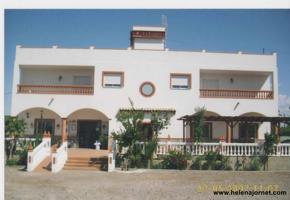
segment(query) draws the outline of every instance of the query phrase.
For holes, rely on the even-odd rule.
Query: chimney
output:
[[[131,48],[134,49],[153,50],[165,50],[165,38],[166,28],[160,26],[156,27],[150,26],[133,26],[133,28],[131,32]]]

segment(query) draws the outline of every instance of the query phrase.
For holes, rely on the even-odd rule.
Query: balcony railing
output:
[[[200,89],[200,97],[203,98],[230,98],[249,99],[273,99],[273,91],[259,90],[237,90],[219,89]]]
[[[93,86],[81,85],[26,85],[20,84],[22,85],[18,85],[18,93],[33,94],[64,94],[83,95],[93,95],[94,93],[94,88]]]

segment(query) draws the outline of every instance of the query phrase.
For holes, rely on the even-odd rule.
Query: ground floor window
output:
[[[47,132],[49,131],[51,135],[54,135],[55,125],[55,120],[53,119],[35,119],[34,134],[36,135],[40,135],[38,134],[42,135],[45,131]]]
[[[207,142],[205,141],[210,141],[212,138],[212,123],[210,122],[205,122],[203,127],[203,131],[201,136],[201,140]]]
[[[259,124],[257,123],[240,123],[239,126],[239,138],[241,142],[254,142],[257,137],[258,133]]]
[[[212,140],[212,122],[205,122],[203,126],[203,128],[201,138],[201,142],[208,142]],[[190,141],[194,141],[195,140],[194,137],[195,136],[194,131],[194,127],[195,126],[191,125],[190,132]]]

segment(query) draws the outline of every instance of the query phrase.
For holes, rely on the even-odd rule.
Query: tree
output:
[[[144,111],[135,110],[132,105],[132,109],[127,111],[122,111],[118,113],[116,117],[118,121],[122,124],[122,128],[118,131],[112,133],[113,139],[117,140],[119,148],[118,151],[121,152],[123,148],[127,149],[126,153],[122,156],[122,160],[127,159],[130,161],[130,165],[135,167],[140,165],[144,161],[142,160],[147,160],[149,164],[147,165],[151,167],[151,165],[154,153],[157,147],[158,139],[158,135],[162,129],[166,129],[169,124],[170,116],[165,112],[151,112],[151,119],[150,126],[153,133],[152,138],[146,140],[145,134],[145,130],[143,122],[144,118]],[[144,148],[144,152],[141,147],[140,142],[143,142]]]
[[[274,146],[277,141],[277,135],[272,133],[273,134],[265,133],[265,141],[263,147],[264,148],[263,155],[261,157],[261,161],[263,164],[264,172],[266,169],[266,164],[268,169],[268,165],[269,155],[273,154],[274,150]]]
[[[195,119],[193,123],[194,129],[194,134],[195,142],[199,143],[200,141],[201,143],[201,137],[203,133],[204,121],[204,117],[206,110],[204,107],[201,108],[199,107],[195,109],[196,113],[195,114]]]
[[[152,162],[154,153],[156,150],[158,143],[158,135],[159,135],[161,130],[166,129],[167,129],[170,124],[170,119],[171,115],[169,113],[165,112],[157,112],[157,111],[151,113],[151,121],[150,125],[152,129],[153,133],[152,139],[150,141],[146,142],[147,141],[144,142],[145,148],[145,157],[148,162],[148,168],[151,168],[152,166]]]
[[[26,123],[21,119],[16,118],[18,117],[5,116],[5,137],[7,137],[11,138],[10,140],[6,141],[6,148],[7,160],[13,157],[13,156],[15,152],[17,142],[19,137],[23,136],[24,133],[26,129]]]

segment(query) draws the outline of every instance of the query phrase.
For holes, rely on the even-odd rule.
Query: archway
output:
[[[259,133],[266,129],[269,124],[269,122],[265,122],[263,123],[255,121],[255,122],[246,121],[244,122],[239,122],[237,125],[235,132],[234,138],[236,138],[238,142],[242,142],[251,143],[255,142],[260,138]],[[262,114],[257,112],[247,112],[242,114],[239,116],[252,117],[264,117],[266,116]]]
[[[61,118],[56,112],[46,108],[38,107],[34,107],[36,108],[30,108],[23,111],[16,115],[19,119],[23,119],[27,126],[26,127],[25,136],[28,137],[32,137],[37,135],[41,135],[45,132],[43,131],[48,131],[50,132],[53,139],[55,139],[60,138],[61,134]]]
[[[95,148],[96,141],[101,142],[101,149],[107,149],[108,145],[109,122],[109,118],[103,113],[101,111],[89,108],[82,108],[84,109],[79,109],[75,111],[68,115],[67,119],[67,125],[68,140],[73,147],[86,148]]]

